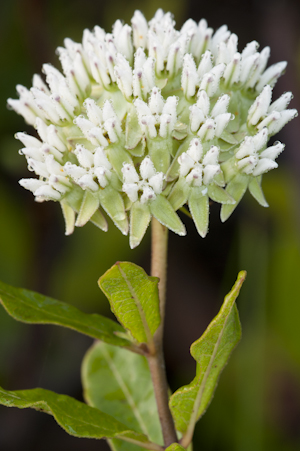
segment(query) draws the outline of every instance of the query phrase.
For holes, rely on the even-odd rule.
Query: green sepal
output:
[[[178,162],[178,157],[184,152],[186,152],[189,146],[190,142],[194,137],[193,135],[189,135],[183,142],[178,149],[170,166],[166,174],[167,174],[167,179],[170,180],[176,179],[178,177],[179,171],[180,166]]]
[[[75,225],[75,212],[71,206],[64,200],[63,199],[60,203],[62,210],[65,223],[65,235],[70,235],[73,233]]]
[[[93,215],[90,220],[93,224],[102,230],[106,232],[108,230],[108,226],[106,218],[104,216],[100,210],[98,209]]]
[[[235,204],[235,200],[223,189],[219,186],[214,183],[212,183],[207,187],[208,189],[208,194],[211,199],[216,202],[223,204]]]
[[[247,189],[250,176],[239,174],[231,180],[226,187],[226,192],[237,202],[234,204],[223,204],[221,208],[221,221],[224,222],[228,219],[239,203]]]
[[[112,311],[121,323],[139,343],[148,343],[152,342],[152,338],[160,323],[160,319],[158,289],[158,279],[148,276],[144,270],[135,264],[127,262],[118,262],[101,277],[98,282],[99,286],[107,297],[110,303]]]
[[[129,347],[133,346],[130,339],[124,338],[126,333],[124,329],[118,323],[98,314],[86,314],[75,307],[65,303],[29,290],[16,288],[2,282],[0,282],[0,302],[9,315],[19,321],[32,324],[48,324],[57,325],[71,329],[94,338],[116,346]]]
[[[124,235],[128,235],[128,219],[125,210],[124,202],[122,197],[120,193],[114,189],[109,184],[105,188],[99,191],[99,196],[101,205],[107,214],[110,216],[114,223],[120,230]]]
[[[251,194],[257,201],[260,205],[264,207],[268,207],[269,206],[266,200],[263,192],[261,187],[261,183],[262,177],[260,176],[252,178],[252,179],[249,184],[249,190]]]
[[[191,354],[197,363],[197,372],[195,378],[189,385],[180,388],[170,397],[170,408],[176,425],[176,429],[184,434],[187,433],[186,440],[184,435],[181,445],[185,446],[185,441],[189,444],[196,421],[204,414],[212,399],[219,377],[229,358],[233,350],[239,341],[241,336],[241,328],[238,313],[235,302],[246,276],[246,271],[241,271],[238,276],[237,280],[230,293],[226,296],[223,304],[218,314],[210,324],[202,336],[191,345]]]
[[[95,407],[121,421],[129,428],[146,435],[153,442],[163,444],[161,429],[151,377],[147,360],[144,356],[102,343],[96,342],[88,351],[84,358],[81,373],[85,399],[88,404]],[[113,449],[139,451],[145,448],[137,448],[119,440],[113,439]]]
[[[117,437],[127,441],[141,445],[146,444],[150,444],[148,438],[144,435],[131,430],[126,426],[111,416],[93,407],[91,407],[68,396],[57,394],[51,391],[38,388],[29,390],[7,391],[0,387],[0,404],[10,407],[17,407],[21,409],[30,407],[36,410],[44,412],[53,416],[58,424],[69,434],[76,437],[101,439],[102,438],[110,438]]]
[[[172,138],[162,138],[158,137],[154,139],[147,139],[147,144],[150,158],[153,163],[155,168],[158,172],[162,172],[166,174],[169,168],[171,159],[172,145]]]
[[[122,168],[124,163],[127,163],[133,165],[133,162],[131,157],[127,151],[126,151],[122,145],[123,144],[115,143],[117,144],[112,144],[106,148],[107,155],[110,162],[114,168],[117,173],[120,180],[123,180]]]
[[[232,156],[229,158],[221,164],[222,173],[226,183],[230,182],[231,178],[232,179],[238,175],[239,173],[235,165],[236,158],[234,157],[236,156]]]
[[[182,132],[175,129],[174,129],[172,133],[172,137],[177,140],[180,141],[186,138],[187,137],[187,133],[186,131]]]
[[[173,188],[168,197],[168,199],[174,210],[175,211],[176,211],[180,208],[187,202],[191,188],[190,187],[186,181],[185,177],[180,177],[178,181],[175,184]]]
[[[227,143],[233,145],[237,145],[238,143],[238,142],[232,133],[227,132],[229,131],[224,130],[220,136],[221,139]]]
[[[205,189],[207,192],[207,188],[199,187],[192,187],[188,202],[189,208],[190,211],[198,232],[200,236],[204,238],[208,232],[209,214],[209,201],[207,193],[202,193]]]
[[[151,213],[148,204],[144,204],[139,201],[134,202],[131,208],[130,213],[130,245],[131,249],[137,247],[140,243],[145,234],[151,219]]]
[[[134,149],[139,143],[142,139],[143,133],[139,124],[138,120],[138,116],[136,112],[136,109],[132,106],[129,113],[127,114],[125,126],[125,148],[130,151]]]
[[[160,223],[179,235],[183,236],[186,235],[186,230],[184,225],[181,221],[178,215],[177,215],[169,201],[162,195],[157,195],[155,199],[149,202],[149,207],[152,214]]]
[[[85,225],[91,218],[99,207],[99,198],[98,193],[94,194],[87,190],[86,190],[84,194],[83,198],[78,215],[76,221],[75,226],[77,227],[81,227]]]
[[[135,147],[132,149],[128,149],[128,153],[129,151],[131,155],[135,157],[139,157],[140,158],[144,156],[146,147],[146,141],[144,137],[143,137],[136,147]]]

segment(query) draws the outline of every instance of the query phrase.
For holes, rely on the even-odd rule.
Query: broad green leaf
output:
[[[181,445],[185,446],[189,444],[193,434],[195,423],[205,412],[212,398],[221,372],[225,366],[232,351],[240,339],[241,333],[241,329],[237,310],[235,302],[246,276],[246,271],[241,271],[238,276],[237,281],[230,292],[226,297],[219,313],[210,324],[200,339],[194,342],[191,347],[191,354],[197,362],[197,374],[193,381],[188,385],[180,388],[170,397],[170,406],[177,430],[185,434]]]
[[[207,194],[203,194],[201,187],[192,187],[188,202],[189,208],[190,211],[198,232],[200,236],[204,238],[208,232],[209,214],[209,200]]]
[[[142,204],[139,200],[134,202],[131,208],[130,215],[130,245],[131,249],[137,247],[140,243],[145,234],[151,219],[151,215],[148,204]]]
[[[129,428],[145,434],[151,441],[163,444],[160,424],[149,367],[145,357],[120,348],[114,347],[98,341],[87,353],[84,359],[82,369],[82,379],[85,399],[89,405],[93,406],[121,421]],[[114,449],[120,451],[130,450],[139,451],[143,449],[134,447],[130,444],[114,439],[112,444]]]
[[[158,279],[148,276],[143,269],[133,263],[125,262],[118,262],[101,277],[98,282],[101,289],[109,300],[112,310],[117,318],[139,343],[144,343],[151,342],[154,334],[160,323],[158,288]]]
[[[15,319],[27,323],[50,324],[63,326],[72,329],[89,336],[117,346],[129,347],[133,344],[128,340],[117,335],[125,333],[124,329],[117,323],[109,319],[97,314],[87,314],[68,304],[53,299],[32,291],[16,288],[1,282],[0,283],[0,302],[8,313]]]
[[[221,208],[221,221],[224,222],[228,219],[237,206],[247,189],[249,181],[250,176],[238,174],[229,182],[226,188],[226,192],[237,202],[234,204],[223,204]]]
[[[129,154],[124,148],[122,145],[120,145],[114,144],[107,147],[107,151],[109,159],[110,162],[116,171],[118,175],[120,180],[124,180],[123,179],[122,169],[124,161],[126,163],[133,164],[132,160]]]
[[[222,188],[214,183],[213,183],[208,186],[208,194],[211,199],[216,202],[224,204],[235,204],[235,200]]]
[[[102,230],[106,232],[108,229],[108,225],[106,219],[99,209],[91,216],[90,222],[91,222]]]
[[[135,108],[131,108],[126,118],[125,133],[126,138],[125,139],[125,147],[127,150],[131,150],[135,148],[141,140],[143,136],[143,134],[140,126],[138,121],[138,117]]]
[[[152,214],[160,223],[168,228],[174,232],[182,236],[186,235],[185,227],[176,213],[168,200],[162,195],[157,195],[156,199],[149,203],[150,210]]]
[[[266,200],[263,192],[261,186],[261,176],[252,178],[249,184],[249,190],[252,196],[256,199],[258,203],[264,207],[268,207],[268,204]]]
[[[93,195],[90,191],[86,190],[82,201],[78,215],[76,221],[75,226],[80,227],[84,226],[91,218],[99,207],[99,199],[98,195]]]
[[[166,174],[167,170],[169,169],[171,157],[170,157],[173,145],[172,142],[172,138],[162,138],[158,137],[154,139],[147,140],[147,144],[149,152],[149,155],[157,171]]]
[[[42,411],[53,416],[59,425],[69,434],[77,437],[94,438],[98,439],[103,438],[110,438],[117,437],[135,444],[142,445],[146,450],[151,445],[145,435],[131,430],[126,426],[111,416],[93,407],[91,407],[68,396],[64,395],[60,395],[50,391],[38,388],[29,390],[7,391],[0,387],[0,404],[10,407],[26,408],[30,407],[36,410]]]
[[[75,212],[72,207],[68,205],[65,201],[61,201],[60,204],[62,209],[63,215],[65,222],[65,235],[70,235],[73,233],[75,224]]]

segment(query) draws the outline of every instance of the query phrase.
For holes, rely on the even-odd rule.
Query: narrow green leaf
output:
[[[101,205],[108,215],[110,216],[114,223],[120,230],[124,235],[128,235],[128,221],[123,200],[121,194],[109,185],[104,188],[104,189],[99,191],[99,196]]]
[[[161,429],[149,367],[145,357],[125,350],[98,342],[90,348],[84,359],[82,367],[82,378],[85,399],[89,405],[95,407],[121,421],[129,428],[145,434],[155,443],[163,444]],[[113,439],[113,449],[120,451],[131,449],[131,444]],[[132,446],[132,451],[139,451],[144,448],[136,448]]]
[[[138,117],[136,111],[136,110],[133,106],[128,114],[126,118],[125,133],[125,148],[129,150],[131,150],[135,148],[141,140],[143,136],[143,134],[140,126],[138,121]]]
[[[15,319],[27,323],[50,324],[58,325],[72,329],[89,336],[117,346],[130,347],[132,342],[118,336],[118,334],[124,334],[124,329],[117,323],[109,319],[97,314],[87,314],[68,304],[53,299],[32,291],[16,288],[1,282],[0,283],[0,302],[8,313]]]
[[[139,201],[135,201],[132,206],[130,213],[130,247],[133,249],[139,245],[147,229],[151,219],[151,215],[149,207],[147,204],[143,204]]]
[[[123,180],[122,167],[124,162],[126,163],[133,164],[132,160],[129,154],[124,148],[122,145],[115,144],[107,147],[107,151],[109,160],[112,165],[116,171],[118,175],[120,180]]]
[[[149,203],[150,210],[152,214],[160,223],[179,235],[183,236],[186,235],[185,227],[176,213],[168,200],[162,195],[157,195],[156,199]]]
[[[172,138],[163,138],[157,137],[159,138],[147,140],[147,144],[149,152],[149,155],[157,171],[166,174],[167,170],[169,169],[171,157],[170,157],[173,145],[172,144]]]
[[[261,186],[261,181],[262,177],[261,176],[252,178],[249,184],[249,190],[252,196],[256,199],[258,203],[264,207],[268,207],[269,206],[266,200],[263,192]]]
[[[79,213],[76,220],[75,226],[77,227],[81,227],[85,225],[91,218],[99,207],[99,198],[98,194],[92,194],[90,191],[86,190],[80,207]]]
[[[149,449],[150,444],[146,436],[131,430],[126,426],[111,416],[85,404],[65,395],[60,395],[50,391],[42,389],[37,389],[13,391],[6,391],[0,387],[0,404],[10,407],[26,408],[30,407],[36,410],[42,411],[53,416],[59,425],[69,434],[76,437],[95,438],[97,439],[117,437],[132,443],[141,444]]]
[[[238,276],[237,280],[230,293],[226,296],[223,304],[218,314],[210,324],[200,339],[193,343],[191,347],[191,354],[197,362],[197,374],[193,381],[188,385],[180,388],[170,397],[170,406],[176,426],[177,430],[185,434],[182,441],[182,447],[188,446],[191,441],[196,421],[204,414],[212,398],[221,372],[225,366],[232,351],[240,339],[241,333],[241,329],[237,310],[235,302],[246,276],[246,271],[241,271]]]
[[[226,192],[237,202],[234,204],[223,204],[221,208],[221,221],[224,222],[228,219],[235,209],[239,203],[247,189],[249,181],[250,176],[238,174],[229,182],[226,188]]]
[[[98,282],[101,289],[108,298],[113,312],[118,319],[139,343],[148,343],[152,341],[152,337],[160,323],[158,288],[158,279],[148,276],[143,269],[133,263],[125,262],[119,262],[110,269],[100,278]]]
[[[226,142],[230,144],[234,145],[238,144],[238,142],[232,133],[227,132],[229,131],[224,130],[221,135],[220,138],[224,140]]]
[[[209,214],[209,200],[207,194],[203,194],[203,188],[197,187],[192,187],[188,202],[189,208],[191,213],[198,232],[200,236],[204,238],[208,232]]]
[[[92,216],[90,220],[90,222],[91,222],[102,230],[106,232],[108,230],[108,226],[106,218],[104,216],[100,210],[98,209]]]

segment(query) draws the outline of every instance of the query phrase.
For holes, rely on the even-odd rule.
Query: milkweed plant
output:
[[[18,99],[8,99],[8,105],[36,129],[36,137],[19,131],[16,136],[23,146],[19,153],[25,157],[33,177],[20,179],[20,185],[33,193],[36,202],[55,201],[60,203],[66,226],[66,236],[90,221],[106,233],[108,216],[124,235],[128,235],[131,249],[139,245],[150,223],[152,231],[152,259],[150,276],[132,262],[118,262],[99,279],[99,286],[107,297],[118,322],[95,314],[85,314],[74,307],[30,291],[19,289],[0,283],[0,300],[6,311],[16,319],[31,323],[51,323],[74,329],[97,340],[83,360],[82,375],[85,403],[64,395],[41,389],[9,391],[0,388],[0,404],[22,408],[31,407],[51,414],[67,433],[78,437],[105,438],[114,451],[165,450],[172,451],[191,450],[195,425],[210,403],[220,374],[240,338],[241,330],[235,301],[246,275],[242,270],[218,313],[202,336],[191,345],[191,353],[197,364],[197,372],[192,382],[169,395],[162,347],[165,304],[168,229],[183,237],[187,229],[176,212],[181,211],[192,217],[199,235],[204,238],[208,231],[210,202],[220,203],[221,221],[225,222],[238,205],[247,189],[262,206],[268,206],[261,187],[262,175],[278,166],[276,161],[285,144],[269,141],[284,125],[297,115],[297,110],[287,108],[293,94],[287,92],[272,100],[273,86],[286,69],[286,61],[267,67],[270,47],[258,52],[258,42],[252,41],[239,53],[237,36],[224,25],[214,32],[203,18],[198,24],[189,18],[178,32],[171,14],[159,10],[148,23],[140,11],[135,11],[130,26],[117,19],[110,34],[97,26],[92,31],[84,30],[82,44],[67,38],[57,52],[63,71],[49,64],[43,66],[43,76],[34,75],[32,88],[17,85]]]

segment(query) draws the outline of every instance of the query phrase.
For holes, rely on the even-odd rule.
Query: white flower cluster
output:
[[[82,44],[66,39],[58,51],[62,72],[47,63],[43,67],[44,77],[34,75],[32,89],[17,85],[19,99],[8,99],[8,105],[35,127],[40,139],[19,132],[16,136],[25,147],[19,152],[26,156],[29,169],[37,174],[37,178],[22,179],[19,184],[33,192],[37,201],[54,200],[61,202],[67,225],[67,233],[90,220],[106,231],[107,226],[101,208],[110,216],[123,233],[130,231],[132,247],[140,242],[152,215],[173,231],[182,235],[186,231],[175,211],[187,203],[199,232],[203,237],[207,233],[209,206],[209,198],[222,204],[221,219],[226,221],[249,186],[250,192],[262,205],[266,205],[261,188],[261,175],[277,166],[275,160],[285,146],[279,142],[267,147],[268,140],[298,113],[295,109],[286,109],[293,95],[289,91],[271,103],[272,88],[287,66],[284,61],[267,68],[270,51],[268,46],[259,53],[257,41],[250,42],[239,54],[237,36],[223,26],[214,33],[203,18],[198,24],[190,19],[177,31],[171,14],[158,10],[152,20],[147,21],[139,10],[134,13],[130,26],[118,20],[109,34],[96,25],[93,31],[84,30]]]

